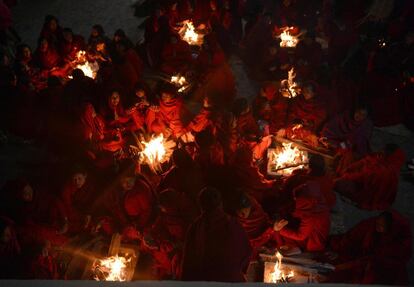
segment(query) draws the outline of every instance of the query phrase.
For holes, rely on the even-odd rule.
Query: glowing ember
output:
[[[300,150],[296,147],[294,147],[292,143],[282,143],[282,147],[277,148],[276,151],[271,152],[269,160],[272,172],[274,172],[278,175],[287,176],[291,174],[295,170],[304,168],[308,161],[308,157],[306,152]]]
[[[178,91],[180,93],[184,92],[188,87],[189,86],[187,81],[185,77],[184,76],[176,75],[174,76],[172,76],[170,82],[175,85],[175,86],[179,88]]]
[[[167,141],[162,134],[151,138],[149,142],[142,141],[143,149],[140,154],[140,162],[148,164],[152,170],[156,171],[160,169],[160,165],[165,162],[168,161],[173,151],[175,144],[173,141]]]
[[[78,51],[75,62],[77,65],[73,68],[82,70],[85,75],[86,76],[90,78],[95,79],[98,71],[99,70],[99,66],[97,62],[89,62],[86,58],[86,52],[84,51]],[[72,78],[71,76],[68,78]]]
[[[296,77],[296,74],[293,67],[288,71],[288,79],[282,80],[281,84],[284,89],[282,93],[283,96],[288,98],[292,98],[296,97],[298,93],[297,94],[298,87],[297,83],[294,81]]]
[[[131,258],[128,259],[117,255],[99,260],[95,263],[93,267],[96,275],[94,280],[101,281],[127,281],[127,271],[128,265],[131,261]]]
[[[180,37],[190,45],[196,45],[201,46],[201,45],[203,41],[203,35],[199,34],[195,31],[195,28],[192,22],[188,20],[186,20],[181,23],[183,24],[178,33],[179,33]]]
[[[283,29],[282,27],[282,32],[279,37],[281,39],[280,46],[280,47],[287,48],[285,47],[294,48],[299,43],[299,39],[298,36],[292,36],[290,32],[294,29],[296,29],[293,27],[284,27]]]

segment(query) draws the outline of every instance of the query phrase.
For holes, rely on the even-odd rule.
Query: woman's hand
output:
[[[273,228],[275,231],[279,231],[283,229],[289,222],[287,220],[283,219],[279,221],[277,221],[275,222]]]

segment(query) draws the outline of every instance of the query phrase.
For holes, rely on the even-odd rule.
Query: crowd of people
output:
[[[315,254],[338,267],[324,279],[328,282],[401,285],[408,284],[407,264],[411,258],[412,239],[409,220],[392,208],[398,189],[400,170],[406,161],[404,152],[394,143],[387,144],[382,151],[373,152],[369,144],[373,127],[403,123],[412,130],[414,121],[414,2],[387,0],[358,1],[310,0],[161,0],[146,2],[136,10],[149,12],[144,23],[144,41],[135,45],[121,28],[111,38],[100,24],[93,25],[88,39],[61,24],[55,16],[46,15],[35,50],[22,41],[12,27],[11,1],[0,1],[0,79],[2,139],[16,136],[47,151],[47,165],[42,168],[44,176],[25,175],[8,181],[2,186],[0,205],[0,279],[68,279],[64,262],[60,261],[59,252],[74,237],[94,238],[101,236],[110,242],[112,234],[121,233],[122,242],[139,246],[142,278],[237,282],[245,282],[248,265],[264,250],[295,248]],[[267,149],[278,145],[277,138],[299,141],[317,152],[310,154],[307,166],[283,177],[271,178],[266,173]],[[331,215],[339,195],[362,209],[380,211],[379,215],[363,221],[344,234],[331,234]],[[140,141],[159,135],[176,143],[170,159],[155,171],[139,160],[131,148]],[[254,99],[241,97],[235,86],[235,79],[229,62],[238,56],[247,68],[249,77],[261,87]],[[203,44],[190,46],[178,32],[183,20],[191,20],[203,38]],[[280,48],[280,34],[287,25],[300,40],[295,48]],[[87,76],[77,65],[80,51],[84,51],[88,62],[96,62],[99,67],[94,77]],[[296,98],[281,84],[293,67],[296,74]],[[191,86],[183,93],[170,80],[173,75],[184,75]],[[335,159],[327,164],[325,151]]]

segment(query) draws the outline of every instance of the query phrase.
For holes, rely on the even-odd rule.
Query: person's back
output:
[[[200,195],[200,201],[203,211],[202,215],[193,223],[188,232],[185,244],[182,265],[181,281],[207,281],[230,282],[241,282],[245,281],[243,273],[245,272],[248,266],[251,250],[247,236],[239,222],[225,213],[222,208],[222,200],[219,192],[212,188],[204,188]]]

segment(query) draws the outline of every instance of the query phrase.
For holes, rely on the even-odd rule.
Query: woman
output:
[[[37,49],[34,54],[33,60],[35,65],[46,75],[61,64],[61,59],[58,53],[54,47],[50,44],[48,39],[46,38],[42,38],[39,40],[39,44]]]
[[[97,115],[94,108],[92,104],[88,103],[84,106],[81,118],[81,123],[80,127],[81,137],[81,143],[82,141],[89,157],[93,160],[99,159],[96,163],[105,163],[105,158],[109,160],[109,156],[108,152],[112,153],[122,148],[122,137],[119,131],[113,131],[105,132],[105,124],[101,117]]]
[[[108,98],[107,103],[101,110],[101,114],[105,122],[105,125],[110,129],[114,129],[126,127],[127,122],[131,120],[126,113],[121,102],[121,94],[119,90],[113,89],[110,93]]]

